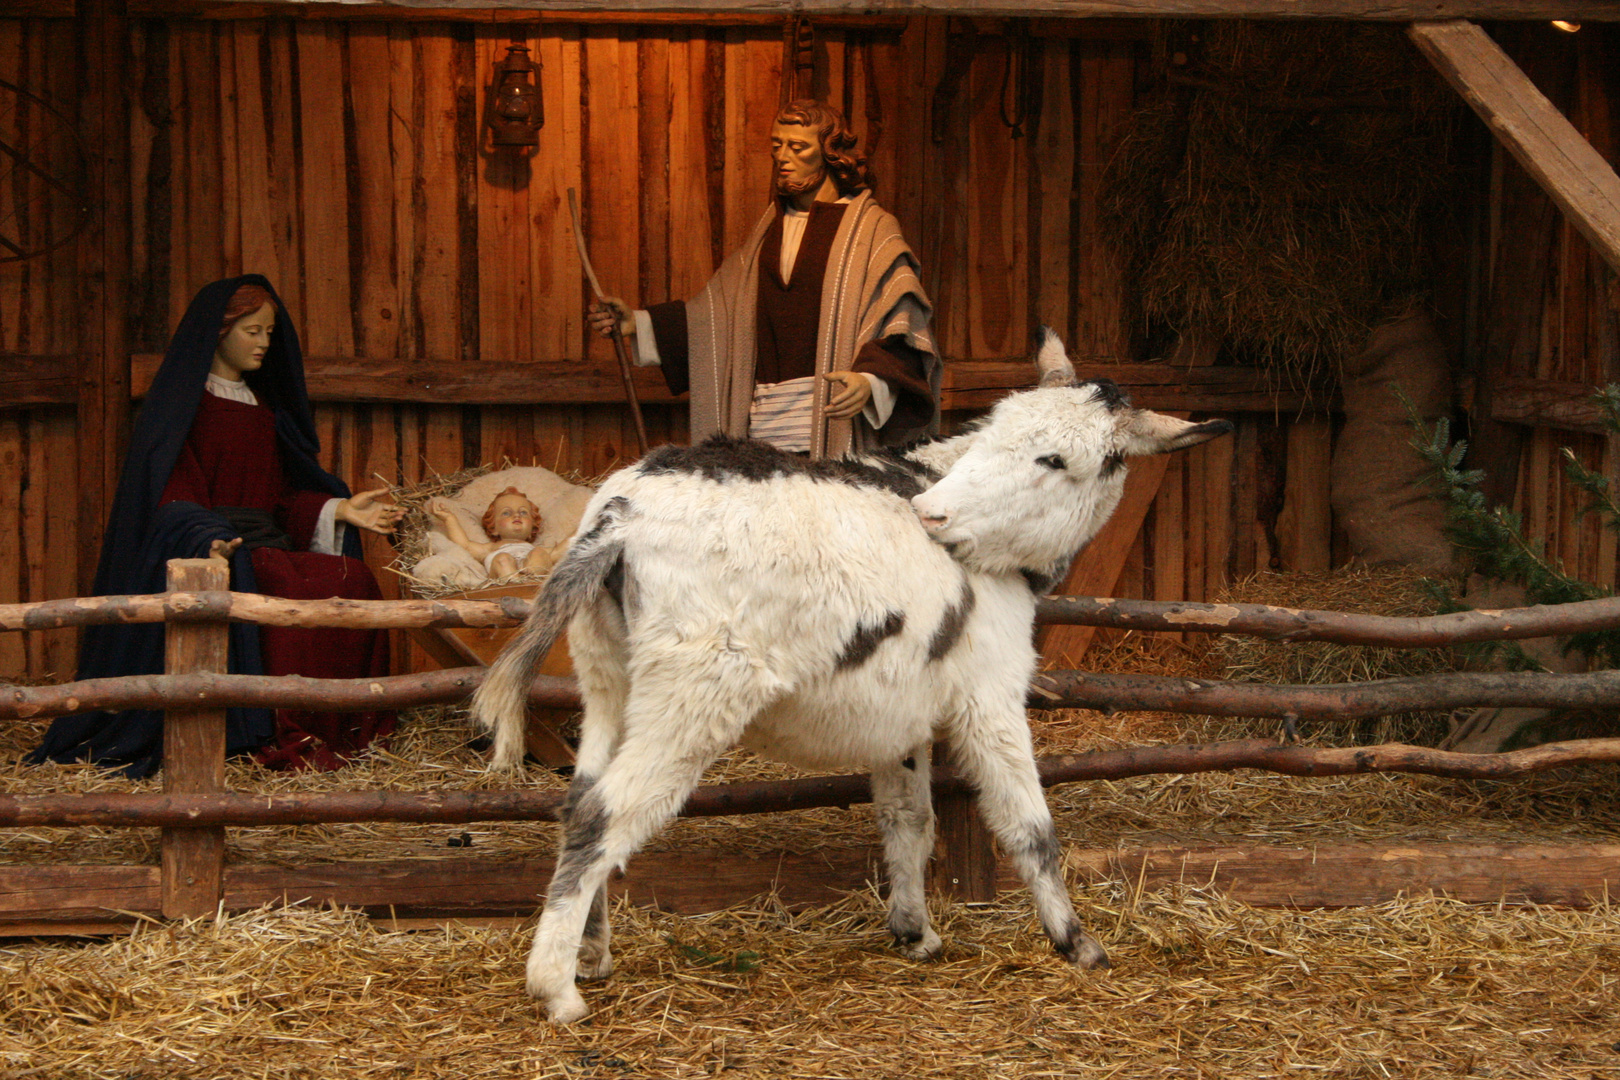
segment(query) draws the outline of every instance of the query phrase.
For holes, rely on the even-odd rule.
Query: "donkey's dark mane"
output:
[[[908,499],[924,491],[938,479],[938,473],[905,456],[903,450],[883,449],[854,458],[814,461],[805,456],[783,451],[761,441],[716,435],[693,447],[667,445],[653,450],[636,466],[643,475],[694,474],[715,482],[763,483],[782,478],[802,477],[817,482],[839,483],[855,487],[884,490]]]

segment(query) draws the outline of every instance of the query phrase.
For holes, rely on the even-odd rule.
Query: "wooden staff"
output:
[[[640,455],[645,456],[649,449],[643,414],[633,385],[632,368],[615,312],[611,337],[614,343],[627,400],[634,418]],[[576,246],[584,269],[596,299],[604,304],[606,299],[586,250],[576,192],[574,188],[568,188],[568,197]]]

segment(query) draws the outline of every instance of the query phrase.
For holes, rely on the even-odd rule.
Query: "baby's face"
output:
[[[520,495],[503,495],[496,500],[493,521],[493,539],[504,540],[527,541],[534,535],[538,524],[527,498]]]

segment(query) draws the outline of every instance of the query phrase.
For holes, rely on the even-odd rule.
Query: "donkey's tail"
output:
[[[523,760],[527,693],[535,671],[575,613],[594,602],[623,552],[622,530],[630,507],[625,497],[614,497],[605,504],[587,530],[576,537],[562,560],[555,566],[536,599],[522,630],[497,657],[471,701],[471,718],[494,736],[493,769],[515,770]]]

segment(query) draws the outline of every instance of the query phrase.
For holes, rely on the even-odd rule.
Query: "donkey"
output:
[[[562,845],[527,965],[527,992],[545,1001],[553,1023],[573,1023],[589,1011],[575,983],[611,974],[606,879],[681,808],[707,766],[738,741],[762,755],[812,769],[868,769],[890,882],[888,928],[903,955],[924,961],[942,950],[924,904],[924,875],[933,840],[928,750],[935,737],[947,739],[955,763],[978,790],[981,813],[1031,891],[1043,929],[1057,952],[1079,967],[1107,966],[1105,950],[1081,928],[1062,877],[1060,849],[1035,766],[1024,701],[1037,658],[1031,641],[1035,605],[1112,513],[1121,495],[1128,457],[1187,448],[1233,430],[1226,420],[1192,423],[1132,407],[1120,388],[1105,379],[1079,383],[1057,337],[1047,330],[1036,359],[1039,387],[1007,397],[967,433],[896,452],[815,463],[755,441],[716,438],[690,448],[664,446],[608,478],[586,510],[580,530],[541,591],[525,626],[494,664],[472,702],[473,718],[494,733],[494,767],[519,767],[526,691],[536,665],[566,627],[585,706],[576,771],[561,812]]]

